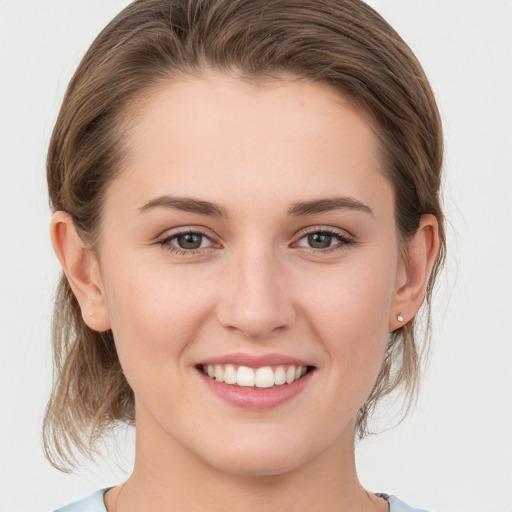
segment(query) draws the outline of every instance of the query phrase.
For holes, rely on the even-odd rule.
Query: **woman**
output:
[[[439,201],[442,137],[438,111],[425,75],[408,47],[382,18],[364,3],[352,0],[267,2],[262,0],[199,1],[137,0],[116,17],[95,40],[72,79],[53,133],[48,158],[48,183],[53,210],[51,240],[64,272],[56,300],[54,342],[57,376],[44,424],[47,455],[59,468],[73,465],[73,448],[88,454],[104,431],[120,421],[136,424],[136,458],[133,473],[123,485],[101,491],[65,510],[245,510],[412,511],[396,497],[368,493],[358,482],[354,459],[354,438],[367,434],[369,416],[380,399],[401,386],[412,399],[420,370],[414,318],[424,301],[428,310],[433,285],[444,256],[443,216]]]

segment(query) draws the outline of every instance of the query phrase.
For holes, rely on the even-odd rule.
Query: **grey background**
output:
[[[432,358],[416,410],[400,426],[368,439],[356,448],[361,481],[371,490],[392,493],[416,506],[439,512],[512,511],[512,347],[509,323],[512,312],[512,53],[512,2],[508,0],[375,0],[371,2],[409,43],[423,64],[435,90],[444,121],[446,145],[445,207],[448,216],[449,258],[435,302]],[[22,512],[51,509],[85,495],[97,488],[117,483],[127,475],[132,460],[131,433],[117,446],[108,441],[108,459],[97,466],[87,464],[79,475],[61,475],[42,458],[40,425],[51,382],[50,322],[51,300],[59,269],[48,239],[49,210],[47,203],[44,162],[51,129],[67,83],[80,58],[96,34],[127,2],[120,0],[0,0],[0,500],[0,511]],[[389,425],[393,414],[383,414],[381,426]]]

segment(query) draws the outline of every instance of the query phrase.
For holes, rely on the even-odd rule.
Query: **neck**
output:
[[[191,512],[238,510],[242,509],[246,512],[266,510],[290,510],[314,512],[384,511],[388,509],[380,499],[367,493],[360,484],[356,473],[353,440],[353,425],[339,437],[335,445],[330,446],[311,460],[283,472],[265,476],[236,474],[220,470],[207,463],[164,433],[156,431],[148,425],[137,425],[136,458],[133,472],[119,496],[119,489],[105,499],[109,512],[131,512],[137,510],[169,511],[184,510]]]

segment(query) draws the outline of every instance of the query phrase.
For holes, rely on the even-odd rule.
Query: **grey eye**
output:
[[[175,238],[177,244],[180,248],[185,249],[191,250],[198,249],[201,247],[203,239],[203,235],[195,233],[187,233],[179,235]]]
[[[307,236],[307,240],[310,247],[318,249],[321,249],[330,247],[332,243],[332,235],[326,233],[322,233],[312,233]]]

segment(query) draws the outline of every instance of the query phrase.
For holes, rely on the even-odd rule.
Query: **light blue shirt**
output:
[[[101,489],[86,498],[59,509],[53,512],[107,512],[104,503],[104,495],[108,489]],[[428,512],[422,509],[412,508],[394,496],[389,496],[390,512]]]

